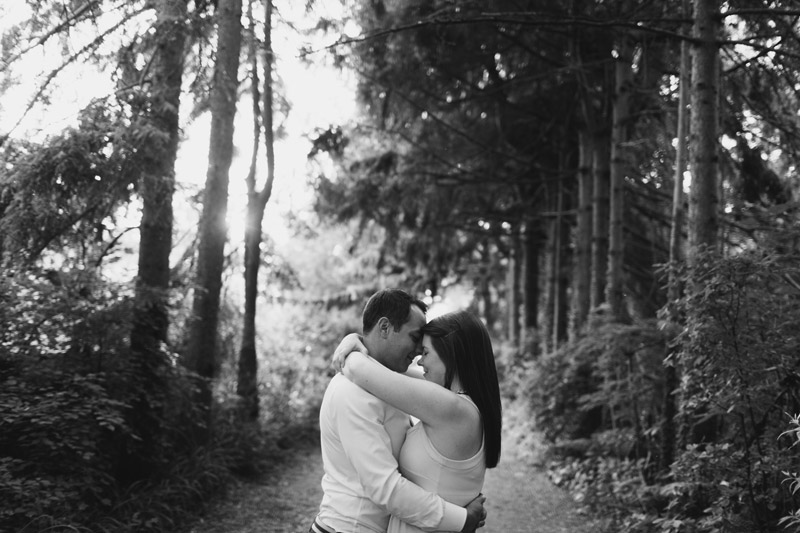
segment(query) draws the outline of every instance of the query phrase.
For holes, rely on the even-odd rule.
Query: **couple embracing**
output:
[[[340,370],[329,383],[320,410],[321,445],[324,470],[322,485],[324,496],[309,533],[402,533],[420,531],[474,531],[485,524],[486,514],[481,493],[486,469],[496,467],[500,456],[501,404],[493,351],[487,329],[477,317],[465,311],[446,314],[426,323],[426,304],[400,289],[384,289],[371,296],[363,312],[363,336],[347,335],[334,353],[333,366]],[[419,354],[423,380],[406,371]]]

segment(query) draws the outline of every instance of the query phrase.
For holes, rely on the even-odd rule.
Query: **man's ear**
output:
[[[387,338],[391,330],[391,323],[387,317],[381,317],[378,321],[377,325],[381,338]]]

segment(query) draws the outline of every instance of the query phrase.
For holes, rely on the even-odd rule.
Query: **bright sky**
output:
[[[298,50],[307,38],[281,24],[273,31],[273,43],[277,60],[275,71],[282,80],[291,109],[284,126],[287,136],[275,145],[276,176],[271,199],[267,207],[263,227],[279,243],[289,237],[284,217],[287,212],[300,213],[309,206],[312,192],[308,186],[307,154],[311,146],[306,136],[318,127],[345,123],[356,114],[354,82],[350,76],[323,64],[308,66],[298,58]],[[78,111],[96,97],[106,95],[114,88],[108,74],[99,73],[89,65],[81,65],[62,72],[56,90],[51,91],[52,104],[47,110],[38,106],[14,134],[30,136],[36,132],[53,133],[75,123]],[[190,196],[202,188],[206,177],[210,117],[204,116],[190,124],[184,119],[184,141],[181,146],[176,167],[179,190],[174,202],[177,238],[175,254],[182,252],[180,238],[196,225],[198,214],[182,196],[181,190]],[[239,103],[234,143],[236,155],[230,171],[229,234],[232,244],[239,246],[243,239],[246,192],[244,181],[250,162],[252,120],[250,103],[246,98]],[[55,68],[61,61],[60,47],[64,44],[51,39],[51,45],[33,50],[25,57],[29,70],[19,72],[23,83],[0,99],[0,122],[3,134],[16,122],[36,89],[37,77]],[[314,16],[304,15],[304,3],[279,1],[277,8],[283,10],[280,14],[300,28],[315,24],[316,18],[323,13],[335,19],[342,16],[340,3],[336,0],[321,0],[316,3]],[[12,11],[5,1],[0,6],[0,32],[31,15],[25,3],[19,2]],[[258,187],[262,188],[266,175],[266,159],[263,145],[260,153]],[[320,36],[311,45],[315,51],[336,40],[334,36]],[[129,224],[138,225],[138,213],[132,209]],[[181,109],[188,115],[190,105],[187,97]],[[136,232],[130,232],[133,246],[138,242]],[[80,48],[81,43],[67,43],[74,50]],[[357,28],[348,28],[348,33],[357,34]],[[326,53],[320,50],[318,58],[323,59]]]

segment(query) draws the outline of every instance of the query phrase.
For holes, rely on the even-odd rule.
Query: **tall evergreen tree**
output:
[[[148,111],[142,118],[142,126],[149,141],[143,148],[146,159],[140,185],[142,200],[138,270],[136,285],[136,299],[131,336],[131,347],[138,357],[163,359],[162,344],[166,343],[169,323],[168,308],[169,274],[169,257],[172,247],[173,216],[172,201],[175,185],[175,163],[179,142],[179,115],[186,37],[186,4],[180,0],[159,0],[156,4],[157,19]]]
[[[242,7],[241,0],[219,0],[216,14],[218,21],[216,58],[211,99],[211,129],[209,145],[208,167],[203,198],[203,210],[199,226],[197,268],[193,300],[192,312],[186,332],[187,337],[186,348],[182,358],[184,364],[198,374],[202,381],[199,385],[201,407],[210,413],[211,395],[210,381],[214,373],[221,285],[227,230],[226,221],[228,194],[229,172],[233,154],[233,135],[239,84],[238,78],[242,33],[241,23]]]
[[[172,247],[173,215],[172,201],[175,185],[175,164],[179,143],[179,116],[186,36],[186,4],[181,0],[159,0],[156,4],[157,16],[148,99],[137,126],[145,132],[145,144],[139,147],[145,157],[139,187],[142,203],[138,268],[130,341],[134,367],[139,379],[135,382],[146,385],[135,392],[136,400],[131,407],[131,425],[142,438],[145,447],[134,456],[147,461],[154,454],[156,443],[164,430],[161,426],[164,394],[166,389],[164,367],[170,363],[166,347],[168,342],[170,270],[169,258]],[[137,478],[142,475],[141,466],[136,464],[125,464],[131,469],[130,476]]]
[[[689,119],[688,101],[691,79],[690,47],[688,40],[682,40],[681,45],[681,58],[679,76],[679,92],[677,116],[677,142],[675,159],[670,240],[669,251],[670,267],[668,279],[668,320],[676,326],[680,321],[676,307],[682,291],[677,274],[677,266],[684,261],[684,245],[683,241],[684,223],[684,174],[686,169]],[[667,470],[674,460],[677,441],[676,423],[677,407],[676,391],[679,386],[678,362],[675,357],[669,357],[665,364],[664,404],[661,443],[661,468]],[[682,11],[689,20],[691,13],[690,0],[684,0]],[[685,22],[683,30],[688,37],[691,33],[691,26]]]
[[[690,149],[692,183],[690,190],[689,217],[689,259],[694,260],[698,252],[704,249],[714,250],[718,245],[719,217],[719,156],[719,82],[720,62],[718,45],[719,29],[719,0],[694,0],[693,33],[695,40],[692,58],[691,122],[690,127],[691,136]]]
[[[631,120],[630,109],[633,76],[632,69],[632,48],[629,36],[621,32],[617,40],[616,51],[616,60],[614,64],[615,82],[612,117],[611,160],[609,208],[609,237],[606,292],[606,300],[609,305],[611,315],[615,320],[623,322],[628,320],[625,297],[624,258],[624,224],[626,188],[625,184],[629,169],[628,164],[629,158],[627,147]]]

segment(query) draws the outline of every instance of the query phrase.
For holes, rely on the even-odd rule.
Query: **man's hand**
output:
[[[352,333],[344,337],[335,350],[331,363],[331,367],[339,373],[342,369],[349,354],[356,351],[361,353],[368,354],[368,351],[361,340],[360,334]]]
[[[461,533],[472,533],[477,529],[484,526],[487,513],[483,505],[486,499],[484,495],[480,494],[466,506],[467,514],[467,519]]]

